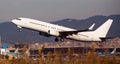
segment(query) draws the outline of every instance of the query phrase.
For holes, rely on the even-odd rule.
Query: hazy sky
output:
[[[0,22],[7,21],[9,21],[15,18],[20,17],[26,17],[35,19],[39,20],[48,21],[54,21],[63,19],[68,18],[79,19],[83,19],[87,18],[91,16],[100,15],[106,15],[106,16],[114,14],[120,14],[120,0],[0,0]]]

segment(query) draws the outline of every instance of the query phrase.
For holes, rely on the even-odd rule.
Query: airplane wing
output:
[[[62,35],[67,36],[69,35],[76,34],[79,32],[81,32],[90,31],[87,29],[83,30],[79,30],[75,31],[63,31],[59,32],[61,36]]]
[[[81,30],[69,31],[63,31],[59,32],[61,36],[62,35],[67,36],[69,35],[76,34],[79,32],[91,31],[93,28],[95,24],[95,23],[87,29]]]

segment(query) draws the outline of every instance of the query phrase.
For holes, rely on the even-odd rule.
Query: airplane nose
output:
[[[16,24],[16,20],[14,20],[16,19],[12,20],[12,23]]]
[[[17,25],[20,23],[19,20],[13,19],[11,22]]]
[[[15,18],[17,19],[13,19],[12,22],[12,23],[17,24],[20,20],[21,22],[21,18]]]

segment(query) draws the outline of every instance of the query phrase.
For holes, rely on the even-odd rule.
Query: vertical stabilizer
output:
[[[17,48],[14,53],[18,53],[18,50],[20,49]]]
[[[113,54],[116,52],[116,46],[113,51],[110,53]]]
[[[102,38],[106,37],[107,34],[113,21],[112,19],[109,19],[97,29],[94,31],[94,35],[95,34],[99,37],[104,37]]]

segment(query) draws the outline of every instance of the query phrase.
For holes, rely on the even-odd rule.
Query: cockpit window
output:
[[[22,20],[20,18],[16,18],[16,20]]]

